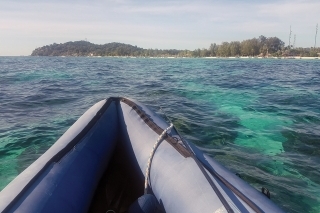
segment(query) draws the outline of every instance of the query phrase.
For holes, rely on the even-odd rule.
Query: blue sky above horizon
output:
[[[289,30],[291,24],[292,32],[291,44],[296,33],[296,47],[310,47],[314,45],[316,23],[320,23],[320,0],[293,0],[289,1],[285,0],[257,1],[216,0],[206,1],[174,0],[151,1],[141,0],[63,0],[49,1],[31,0],[27,1],[19,0],[12,1],[6,0],[0,0],[0,56],[15,55],[30,55],[35,48],[54,43],[61,43],[86,39],[92,43],[101,44],[112,42],[118,42],[136,45],[143,48],[174,49],[185,49],[208,48],[211,43],[219,44],[224,41],[240,41],[263,35],[267,37],[277,36],[287,44],[289,43]],[[318,37],[316,46],[320,46],[320,35]]]

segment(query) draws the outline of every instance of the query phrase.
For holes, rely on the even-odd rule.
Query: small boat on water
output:
[[[182,138],[174,127],[141,103],[126,98],[112,97],[97,103],[88,110],[38,159],[19,175],[0,192],[0,212],[106,212],[110,213],[139,212],[195,213],[250,212],[284,212],[268,198],[266,189],[263,193],[255,189],[210,157],[199,150],[196,146]]]

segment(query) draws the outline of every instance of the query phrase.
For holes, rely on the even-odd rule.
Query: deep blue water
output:
[[[0,57],[0,189],[4,188],[9,182],[43,153],[94,103],[110,96],[124,96],[133,98],[144,103],[160,113],[159,105],[185,138],[196,144],[235,173],[239,173],[243,179],[259,190],[263,186],[271,190],[271,199],[288,212],[320,212],[320,60],[233,59],[147,59],[117,58],[73,58],[51,57]]]

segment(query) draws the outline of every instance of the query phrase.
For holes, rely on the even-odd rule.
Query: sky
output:
[[[241,41],[263,35],[267,37],[278,37],[288,45],[289,39],[290,25],[292,30],[291,45],[296,34],[295,47],[314,47],[316,26],[320,21],[320,0],[270,0],[266,1],[250,0],[199,0],[195,1],[183,0],[83,0],[0,0],[0,56],[11,56],[30,55],[35,48],[54,43],[64,43],[70,41],[86,40],[92,43],[99,44],[118,42],[134,45],[144,48],[173,49],[184,49],[193,50],[197,48],[208,48],[212,42],[219,44],[225,41]],[[317,46],[320,47],[320,35],[317,39]]]

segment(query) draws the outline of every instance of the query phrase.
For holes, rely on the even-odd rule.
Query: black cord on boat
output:
[[[185,142],[181,136],[178,131],[175,127],[173,127],[181,138],[182,143],[183,143],[190,152],[193,153],[191,157],[192,157],[198,166],[213,189],[223,205],[227,211],[229,213],[234,213],[233,209],[231,208],[229,204],[220,191],[216,185],[209,176],[202,164],[198,159],[188,144],[188,143]]]
[[[205,169],[202,164],[195,155],[191,148],[189,147],[188,143],[185,142],[178,131],[173,124],[173,123],[168,117],[159,104],[158,105],[160,109],[164,115],[173,126],[173,127],[177,133],[180,137],[182,142],[186,148],[190,153],[192,153],[191,157],[192,157],[198,166],[213,189],[228,213],[234,213],[233,209],[231,208],[229,204],[224,197],[215,184],[209,176],[205,170]]]
[[[263,211],[254,203],[249,199],[239,190],[231,184],[225,179],[223,177],[213,170],[213,171],[209,168],[204,164],[203,166],[214,176],[218,179],[226,186],[235,194],[240,198],[249,206],[256,212],[258,213],[262,213],[265,211]]]

